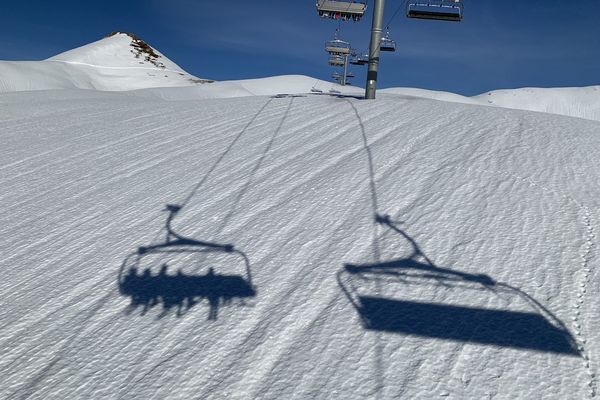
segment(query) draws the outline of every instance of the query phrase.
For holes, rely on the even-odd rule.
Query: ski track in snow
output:
[[[540,177],[541,167],[552,165],[542,156],[501,170],[504,151],[518,159],[520,142],[535,141],[536,125],[545,115],[398,97],[368,102],[322,96],[303,98],[256,98],[166,103],[116,95],[79,102],[76,113],[69,114],[70,102],[42,102],[35,120],[0,113],[0,134],[10,150],[0,160],[3,240],[0,245],[4,274],[0,316],[1,398],[135,398],[260,399],[293,398],[345,399],[392,398],[596,398],[597,334],[592,328],[597,304],[594,294],[597,186],[572,193],[591,179],[593,157],[580,159],[577,171],[567,156]],[[367,330],[335,280],[342,263],[380,262],[402,255],[405,241],[398,248],[397,236],[372,221],[376,212],[407,220],[405,229],[436,263],[472,273],[483,273],[522,289],[570,325],[582,357],[576,357]],[[128,301],[115,285],[117,269],[137,247],[161,240],[165,233],[163,206],[177,201],[184,206],[173,220],[173,229],[181,235],[217,243],[230,243],[249,256],[257,297],[220,308],[218,320],[206,321],[206,303],[199,303],[179,318],[171,314],[161,317],[160,307],[125,313]],[[419,289],[379,282],[378,296],[416,295],[456,304],[468,294],[471,306],[527,311],[518,299],[477,291],[438,288],[430,283]],[[242,264],[238,257],[206,254],[194,260],[198,267],[206,261],[233,274]],[[573,124],[589,133],[598,128],[595,122],[555,118],[556,130]],[[576,136],[565,151],[585,153],[584,141]],[[520,137],[519,118],[532,123],[528,137]],[[561,186],[561,168],[573,181]],[[554,223],[562,227],[560,232],[543,232]],[[548,248],[539,248],[545,241],[530,234],[547,235]],[[18,95],[5,100],[19,104]]]

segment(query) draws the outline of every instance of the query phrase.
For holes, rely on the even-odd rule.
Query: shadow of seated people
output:
[[[162,306],[162,312],[158,317],[162,317],[173,311],[179,317],[196,305],[206,300],[209,307],[208,320],[217,320],[219,307],[232,304],[236,300],[244,306],[246,300],[256,296],[256,290],[253,286],[249,259],[245,254],[230,244],[222,244],[202,241],[182,236],[174,232],[171,225],[175,215],[181,208],[176,205],[167,205],[166,209],[169,213],[166,224],[166,237],[164,242],[138,247],[136,252],[128,255],[121,265],[118,278],[119,290],[122,295],[131,297],[131,303],[127,310],[128,314],[141,307],[142,316],[155,306]],[[224,270],[238,272],[238,274],[220,273]],[[168,273],[169,267],[176,269],[177,273]]]
[[[167,266],[165,263],[158,274],[153,275],[149,268],[140,273],[136,267],[131,267],[120,283],[121,293],[131,297],[130,311],[140,307],[143,315],[151,308],[162,304],[163,315],[176,308],[176,315],[180,316],[195,305],[204,300],[208,301],[209,309],[208,320],[216,320],[218,316],[218,310],[220,306],[229,304],[235,299],[244,299],[256,296],[256,291],[246,279],[238,275],[226,275],[216,274],[211,267],[205,275],[191,275],[183,273],[180,269],[176,274],[171,275],[167,273]]]
[[[426,256],[416,242],[387,217],[377,216],[376,222],[385,225],[403,237],[412,246],[412,253],[406,257],[378,263],[357,265],[347,263],[338,274],[338,283],[358,313],[365,329],[440,339],[571,355],[580,355],[573,337],[563,323],[538,301],[523,291],[493,279],[486,274],[475,274],[437,266]],[[498,309],[482,307],[487,304],[490,296],[498,298],[505,297],[512,309]],[[438,298],[455,299],[441,303]]]

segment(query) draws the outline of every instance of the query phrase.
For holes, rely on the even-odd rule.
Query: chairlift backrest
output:
[[[421,19],[442,20],[460,22],[463,17],[463,5],[461,0],[413,0],[408,2],[407,7],[407,17]]]

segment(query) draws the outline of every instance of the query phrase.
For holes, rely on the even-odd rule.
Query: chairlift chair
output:
[[[351,19],[356,22],[360,20],[364,14],[367,6],[365,2],[357,1],[320,0],[317,0],[316,7],[320,17],[346,21]]]
[[[364,53],[359,55],[358,54],[357,59],[358,65],[364,65],[368,64],[369,60],[369,55],[368,53]]]
[[[385,36],[381,38],[380,45],[380,50],[382,51],[395,52],[396,48],[396,42],[392,39],[390,37],[388,31]]]
[[[440,20],[460,22],[463,17],[463,5],[461,0],[412,0],[407,3],[406,15],[410,18],[423,19]]]
[[[350,47],[350,43],[337,38],[326,42],[325,49],[329,54],[334,55],[345,55],[350,54],[351,49]]]
[[[328,62],[330,66],[344,66],[345,62],[345,57],[340,55],[331,55]]]

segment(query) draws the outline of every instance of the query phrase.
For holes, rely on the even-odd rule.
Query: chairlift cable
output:
[[[386,25],[386,30],[389,30],[389,27],[391,23],[394,19],[400,10],[405,8],[408,0],[404,0],[396,10],[391,17]]]
[[[245,125],[232,141],[224,152],[220,156],[204,176],[189,193],[185,199],[178,204],[179,209],[184,208],[190,201],[204,184],[239,140],[273,100],[273,98],[269,98]],[[163,227],[154,238],[153,242],[163,235],[166,229]]]

